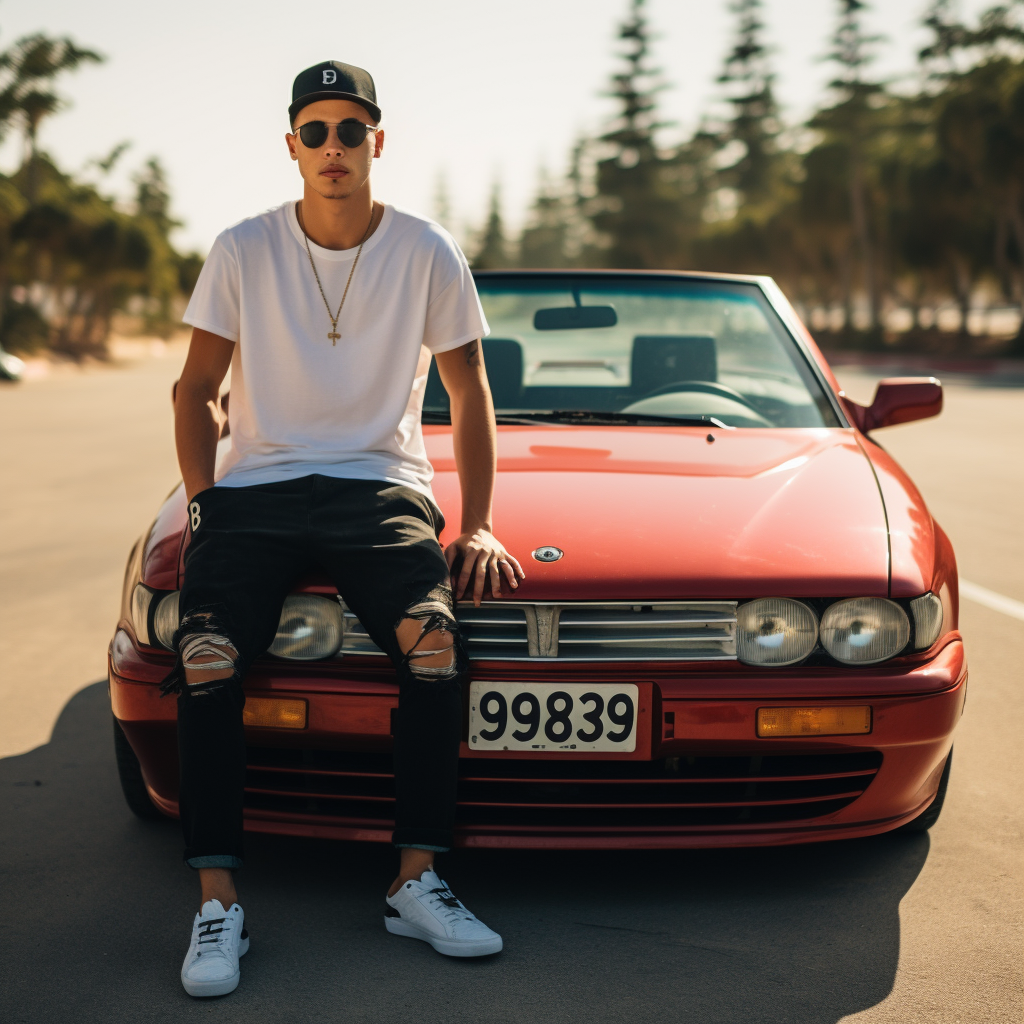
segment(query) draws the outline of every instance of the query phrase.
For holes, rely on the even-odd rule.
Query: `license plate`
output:
[[[472,682],[470,688],[469,745],[471,749],[484,750],[583,752],[633,752],[636,747],[638,685],[515,683]]]

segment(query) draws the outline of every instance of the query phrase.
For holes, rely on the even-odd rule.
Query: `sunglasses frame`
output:
[[[328,122],[322,119],[315,119],[297,126],[291,134],[301,142],[306,149],[319,149],[328,142],[331,136],[330,128],[334,128],[334,133],[342,147],[348,149],[359,148],[369,134],[375,134],[382,130],[376,126],[368,125],[355,118],[347,118],[339,122]],[[317,146],[308,146],[301,138],[300,131],[309,124],[320,124],[326,126],[327,134],[323,142]],[[340,127],[345,124],[352,124],[359,125],[365,129],[363,139],[355,145],[347,145],[341,138],[339,131]]]

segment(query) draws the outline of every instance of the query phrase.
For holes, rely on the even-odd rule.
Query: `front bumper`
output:
[[[870,835],[893,829],[921,813],[933,799],[965,698],[967,671],[962,641],[954,632],[913,662],[858,670],[825,668],[759,671],[736,664],[533,665],[475,662],[474,679],[636,682],[640,689],[637,750],[630,754],[536,755],[475,752],[463,743],[456,846],[516,848],[666,848],[779,845]],[[249,753],[245,819],[246,830],[365,841],[390,841],[393,796],[390,762],[392,715],[399,698],[391,669],[376,658],[301,665],[267,658],[256,664],[246,678],[246,695],[302,697],[309,703],[305,730],[247,729]],[[113,711],[140,760],[151,798],[164,813],[176,815],[178,777],[174,698],[161,698],[158,685],[172,667],[168,655],[137,647],[124,629],[118,630],[110,649],[110,692]],[[871,704],[873,729],[868,735],[760,740],[754,726],[759,706]]]

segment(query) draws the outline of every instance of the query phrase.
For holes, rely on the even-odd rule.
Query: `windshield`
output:
[[[833,408],[803,356],[759,288],[747,283],[584,274],[541,276],[481,276],[476,283],[492,334],[483,341],[484,359],[498,417],[582,419],[580,413],[625,423],[707,421],[734,427],[839,427]],[[448,397],[432,362],[424,404],[425,418],[448,412]]]

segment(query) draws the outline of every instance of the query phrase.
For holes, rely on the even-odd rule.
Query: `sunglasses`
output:
[[[295,133],[306,148],[317,149],[323,146],[328,139],[331,127],[335,127],[339,142],[343,148],[356,148],[362,144],[368,134],[378,132],[379,128],[367,125],[355,118],[350,118],[336,124],[315,120],[306,123],[299,127]]]

